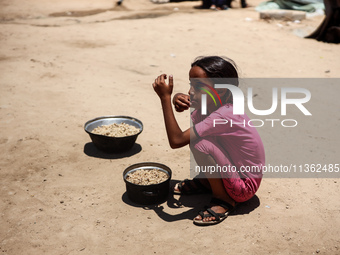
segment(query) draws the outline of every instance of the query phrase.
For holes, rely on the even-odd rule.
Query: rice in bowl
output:
[[[140,129],[134,126],[124,123],[117,124],[119,123],[114,123],[110,125],[105,125],[99,126],[93,129],[91,132],[94,134],[102,135],[112,137],[122,137],[131,136],[139,133],[140,131]]]
[[[148,185],[157,184],[161,183],[165,181],[169,178],[169,175],[163,171],[162,171],[158,169],[141,169],[137,170],[127,174],[126,179],[128,181],[134,184],[139,185]]]

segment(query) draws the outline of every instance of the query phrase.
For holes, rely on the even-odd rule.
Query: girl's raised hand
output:
[[[190,108],[190,96],[182,93],[178,93],[174,96],[173,101],[173,103],[177,112],[182,112]]]
[[[168,85],[166,82],[167,76],[166,74],[162,74],[156,78],[154,83],[152,84],[155,91],[161,99],[168,97],[172,98],[171,97],[171,96],[173,89],[173,77],[171,74],[169,77]]]

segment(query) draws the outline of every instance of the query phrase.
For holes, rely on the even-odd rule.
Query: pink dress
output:
[[[262,167],[265,163],[265,155],[263,143],[255,127],[248,125],[249,117],[246,115],[233,115],[233,104],[227,104],[222,106],[217,110],[208,116],[202,116],[198,110],[194,111],[191,116],[194,126],[194,130],[199,138],[192,144],[194,148],[203,153],[211,155],[219,166],[233,166],[234,171],[221,172],[221,176],[227,193],[237,202],[243,202],[249,200],[257,191],[261,182],[262,176]]]

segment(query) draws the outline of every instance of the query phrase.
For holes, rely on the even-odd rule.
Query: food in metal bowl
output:
[[[134,126],[124,123],[114,123],[110,125],[105,125],[99,126],[93,129],[92,132],[92,133],[106,136],[113,137],[120,137],[131,136],[136,134],[140,132],[140,129]]]
[[[133,117],[125,116],[103,116],[87,121],[84,126],[84,130],[88,133],[94,145],[99,149],[105,152],[110,153],[122,153],[127,151],[131,149],[134,145],[138,135],[142,133],[143,129],[143,125],[141,121]],[[106,135],[98,134],[93,133],[93,130],[99,127],[104,125],[109,126],[113,124],[120,125],[123,123],[129,125],[128,130],[131,130],[132,127],[137,128],[138,132],[132,135],[126,135],[131,133],[129,132],[123,131],[122,136],[115,137]]]
[[[132,165],[128,167],[123,171],[123,175],[124,181],[126,185],[126,192],[129,199],[133,202],[138,204],[147,205],[158,204],[162,203],[167,200],[170,188],[170,183],[172,172],[170,168],[166,165],[154,162],[143,162]],[[140,184],[136,184],[132,183],[132,180],[127,178],[129,174],[138,175],[142,175],[144,182],[145,178],[144,174],[152,174],[153,172],[166,176],[166,181],[158,180],[162,182],[155,184],[150,184],[146,185]],[[150,180],[145,182],[145,183],[149,183]]]
[[[134,171],[127,174],[126,179],[128,181],[134,184],[141,185],[146,185],[157,184],[161,183],[165,181],[169,178],[169,175],[163,171],[156,169],[140,169],[135,171]]]

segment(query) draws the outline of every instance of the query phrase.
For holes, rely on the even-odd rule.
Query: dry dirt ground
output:
[[[169,197],[168,201],[160,205],[147,208],[129,202],[121,172],[131,164],[148,161],[164,163],[172,169],[174,181],[189,177],[189,148],[173,150],[168,145],[159,100],[150,86],[157,75],[164,72],[175,76],[175,92],[186,92],[188,88],[188,73],[190,64],[196,56],[213,54],[229,56],[239,65],[241,77],[292,78],[339,78],[340,60],[340,46],[299,37],[312,31],[322,22],[323,16],[314,16],[300,22],[270,21],[259,20],[259,15],[253,8],[241,9],[238,2],[233,2],[234,8],[227,11],[198,10],[193,8],[201,2],[185,2],[156,5],[146,0],[126,0],[118,7],[113,1],[67,0],[52,1],[42,0],[0,0],[0,201],[0,254],[7,254],[223,254],[340,254],[339,230],[340,226],[339,178],[264,178],[255,198],[240,206],[235,213],[219,225],[204,228],[193,225],[192,220],[200,209],[209,202],[209,197]],[[320,158],[327,163],[338,163],[339,145],[339,85],[313,89],[313,114],[319,118],[307,127],[303,126],[292,131],[264,128],[259,131],[264,143],[268,162],[294,162],[315,163]],[[145,126],[131,152],[121,154],[105,154],[96,150],[82,127],[87,120],[103,115],[128,115],[140,119]],[[189,126],[189,113],[175,114],[183,129]],[[260,0],[248,1],[255,7]],[[312,131],[321,129],[322,133]]]

